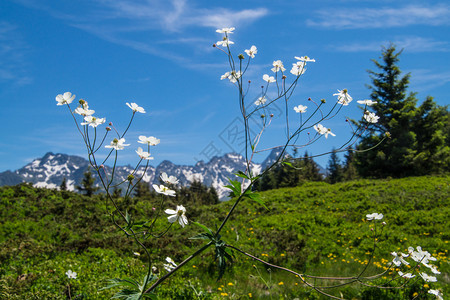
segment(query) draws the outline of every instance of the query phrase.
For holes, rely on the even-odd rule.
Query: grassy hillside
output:
[[[405,251],[408,246],[421,246],[439,259],[436,264],[442,273],[438,276],[440,284],[433,284],[431,288],[442,288],[447,295],[450,269],[448,259],[449,244],[450,176],[438,177],[420,177],[391,180],[361,180],[331,185],[324,183],[308,183],[296,188],[287,188],[263,192],[262,196],[269,210],[253,202],[243,202],[223,231],[223,240],[268,262],[288,267],[307,274],[344,276],[357,274],[363,267],[373,242],[370,229],[372,223],[365,221],[365,215],[373,212],[384,213],[386,225],[379,240],[374,262],[370,264],[367,274],[383,271],[393,251]],[[145,270],[141,257],[132,253],[140,251],[134,244],[115,229],[105,212],[105,202],[102,196],[86,197],[74,193],[32,188],[27,185],[0,188],[0,299],[68,299],[69,291],[72,299],[109,299],[115,290],[100,290],[109,278],[133,276],[137,279],[142,278]],[[159,288],[161,299],[214,299],[218,298],[319,299],[319,295],[304,288],[294,276],[267,267],[235,252],[235,262],[220,281],[216,281],[217,273],[213,250],[210,249]],[[191,223],[186,229],[174,226],[164,238],[147,240],[159,271],[164,274],[163,261],[167,255],[179,262],[201,245],[201,241],[187,239],[202,231]],[[401,292],[388,290],[379,292],[369,288],[350,286],[341,291],[347,299],[406,299],[427,288],[416,282],[409,290]],[[229,201],[212,206],[198,206],[182,203],[187,209],[189,219],[213,228],[219,225],[233,202]],[[153,213],[154,203],[147,199],[138,199],[129,212],[141,220]],[[70,269],[78,273],[77,279],[70,281],[64,273]],[[161,229],[167,222],[163,215],[160,221]],[[169,199],[165,205],[173,206]],[[338,296],[340,291],[331,291]]]

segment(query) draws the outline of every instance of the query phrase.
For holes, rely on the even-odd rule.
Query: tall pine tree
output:
[[[330,156],[327,167],[327,181],[332,184],[339,182],[343,180],[343,168],[341,164],[340,160],[335,150],[334,148]]]
[[[75,187],[81,192],[85,192],[86,196],[91,196],[97,191],[101,188],[95,186],[95,180],[89,167],[84,174],[84,177],[81,182],[81,186],[79,186]]]
[[[413,160],[416,175],[435,174],[445,173],[450,171],[450,113],[446,107],[439,106],[434,102],[432,97],[428,97],[418,108],[414,121],[414,131],[416,135],[416,154]]]
[[[366,132],[369,134],[363,138],[358,149],[366,149],[371,148],[378,144],[388,132],[391,138],[387,140],[373,150],[364,152],[357,153],[356,158],[356,166],[360,174],[365,177],[384,177],[389,176],[400,177],[411,174],[413,168],[412,159],[414,155],[415,134],[411,131],[412,127],[412,121],[415,115],[415,108],[417,101],[414,92],[407,95],[407,91],[410,75],[409,73],[403,76],[401,71],[397,64],[401,51],[397,52],[394,45],[391,45],[387,48],[383,48],[381,59],[382,63],[372,59],[379,72],[368,70],[373,85],[367,85],[371,92],[370,98],[377,103],[371,107],[379,118],[378,122],[369,126]]]
[[[367,86],[371,91],[370,99],[376,102],[371,108],[379,118],[378,122],[374,124],[368,124],[364,121],[359,122],[364,126],[368,126],[365,135],[358,146],[358,150],[370,149],[380,143],[386,133],[391,137],[371,151],[358,152],[355,156],[355,165],[360,175],[364,177],[399,177],[419,175],[448,171],[449,160],[448,133],[445,129],[448,123],[448,111],[446,107],[438,106],[429,96],[420,107],[416,108],[417,100],[414,93],[407,93],[410,74],[403,75],[397,64],[402,51],[396,52],[395,45],[391,45],[387,48],[383,48],[381,57],[382,61],[372,60],[378,70],[369,72],[373,84]]]

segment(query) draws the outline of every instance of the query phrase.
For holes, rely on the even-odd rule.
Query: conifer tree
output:
[[[373,61],[380,72],[368,71],[373,84],[368,86],[371,91],[371,100],[378,102],[370,108],[379,116],[378,122],[367,126],[367,135],[363,137],[358,147],[359,150],[372,148],[382,140],[384,134],[389,133],[390,138],[374,149],[370,151],[357,152],[355,159],[355,165],[360,175],[364,177],[402,177],[446,172],[450,171],[449,124],[449,115],[448,108],[437,105],[432,97],[428,97],[420,106],[416,108],[417,100],[414,93],[407,94],[410,74],[402,75],[397,64],[401,51],[397,52],[393,44],[382,50],[382,62]]]
[[[327,167],[328,176],[327,177],[327,181],[332,184],[342,181],[343,177],[343,168],[341,164],[340,160],[334,148],[333,148]]]
[[[306,151],[305,153],[302,160],[300,160],[299,169],[300,167],[300,179],[303,181],[321,181],[323,178],[320,172],[319,166],[317,164],[313,159]]]
[[[342,171],[342,175],[343,181],[348,181],[353,180],[358,178],[358,174],[357,169],[356,170],[354,159],[355,161],[355,154],[354,152],[349,150],[344,156],[345,161],[344,164]]]
[[[413,171],[413,158],[415,154],[414,146],[416,142],[416,137],[412,129],[412,122],[415,116],[417,100],[414,93],[407,95],[407,91],[410,75],[409,73],[403,76],[401,71],[397,64],[401,51],[397,52],[394,45],[391,45],[387,48],[383,48],[381,57],[382,61],[372,60],[379,71],[368,71],[373,84],[368,86],[371,91],[370,99],[377,102],[371,108],[379,118],[378,122],[370,125],[367,129],[367,135],[362,139],[358,149],[368,149],[373,147],[381,141],[387,132],[391,137],[372,151],[358,152],[356,156],[356,166],[360,174],[365,177],[381,177],[392,176],[397,177],[406,176]]]
[[[141,180],[136,185],[134,189],[134,196],[138,198],[147,198],[151,195],[150,186],[148,183]]]
[[[113,198],[117,199],[121,197],[122,195],[122,190],[123,192],[122,188],[116,187],[114,187],[112,195]]]
[[[64,177],[59,188],[61,192],[62,191],[67,191],[67,182],[66,177]]]
[[[89,168],[88,168],[84,174],[84,177],[81,182],[81,186],[77,186],[76,188],[81,192],[83,192],[89,197],[93,195],[94,193],[100,189],[99,187],[95,186],[95,178],[93,177],[91,172]]]
[[[432,97],[428,97],[417,109],[417,112],[413,123],[416,136],[416,154],[413,160],[415,170],[415,175],[436,174],[444,173],[450,171],[450,113],[446,107],[437,105],[434,101]]]

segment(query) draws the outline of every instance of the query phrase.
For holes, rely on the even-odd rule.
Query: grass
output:
[[[358,274],[366,264],[373,243],[372,232],[373,223],[365,220],[365,215],[374,212],[383,213],[386,224],[379,237],[375,256],[365,275],[384,271],[393,251],[406,251],[407,247],[420,245],[439,259],[436,264],[441,272],[438,284],[428,284],[432,288],[441,288],[448,295],[449,267],[448,256],[449,244],[448,216],[450,211],[450,176],[380,180],[360,180],[331,185],[324,183],[307,183],[299,187],[274,190],[261,193],[269,211],[251,200],[243,201],[222,232],[224,241],[270,263],[290,268],[304,274],[345,276]],[[88,198],[75,193],[33,188],[28,185],[0,188],[0,299],[68,299],[70,289],[71,299],[109,299],[116,290],[99,290],[107,284],[107,279],[131,276],[141,281],[146,270],[143,257],[132,254],[141,250],[114,228],[105,212],[105,202],[101,195]],[[218,299],[223,298],[246,299],[322,299],[318,294],[304,287],[298,278],[285,272],[272,269],[235,251],[235,260],[222,279],[217,281],[217,266],[212,247],[157,289],[161,299]],[[201,232],[201,228],[191,224],[183,229],[175,225],[164,238],[147,240],[159,273],[165,273],[162,264],[167,255],[179,262],[202,245],[202,241],[187,239]],[[388,290],[380,291],[355,285],[331,291],[334,295],[358,299],[407,299],[428,289],[418,282],[402,292]],[[181,203],[188,209],[188,218],[212,228],[218,226],[232,205],[232,200],[212,206],[193,206],[188,203]],[[130,210],[137,219],[145,219],[156,204],[141,198]],[[65,273],[69,269],[78,273],[77,279],[69,281]],[[161,228],[168,223],[163,216],[159,221]]]

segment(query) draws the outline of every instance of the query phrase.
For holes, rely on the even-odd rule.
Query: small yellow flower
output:
[[[250,293],[248,294],[249,298],[252,298],[252,293]]]
[[[424,284],[424,288],[429,288],[429,285],[428,284]]]
[[[221,296],[225,297],[229,295],[228,294],[224,292],[220,294],[222,295]]]
[[[280,286],[285,284],[283,282],[279,282],[278,285],[280,285]]]
[[[230,283],[229,281],[228,286],[233,286],[234,285],[231,281]]]
[[[282,253],[282,254],[279,255],[283,257],[286,255]]]
[[[217,289],[220,291],[222,291],[222,288],[220,287]]]
[[[417,291],[416,293],[415,291],[412,296],[415,297],[419,296],[418,295]]]

